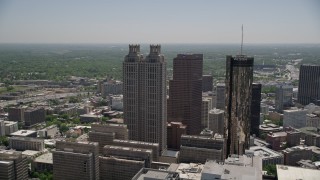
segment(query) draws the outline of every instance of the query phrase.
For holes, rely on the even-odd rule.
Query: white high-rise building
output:
[[[144,58],[142,54],[140,54],[140,45],[129,45],[129,53],[125,58],[123,64],[123,83],[124,117],[124,121],[127,125],[129,130],[129,138],[132,140],[142,141],[155,143],[159,143],[160,150],[166,149],[167,139],[166,125],[167,121],[166,86],[166,63],[164,57],[161,53],[161,45],[150,45],[150,54]]]

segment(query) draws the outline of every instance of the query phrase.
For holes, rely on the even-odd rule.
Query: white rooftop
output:
[[[276,165],[277,169],[277,172],[278,180],[318,180],[320,176],[320,172],[319,170],[311,169],[296,167],[289,166],[283,165]]]

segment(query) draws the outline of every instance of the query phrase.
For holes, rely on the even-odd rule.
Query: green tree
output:
[[[4,136],[0,136],[0,145],[9,146],[9,142],[8,137]]]
[[[61,133],[62,131],[64,133],[69,130],[69,127],[64,123],[62,123],[59,128]]]
[[[277,172],[276,169],[276,165],[272,164],[267,164],[263,169],[265,172],[266,170],[268,175],[272,175],[276,176]]]

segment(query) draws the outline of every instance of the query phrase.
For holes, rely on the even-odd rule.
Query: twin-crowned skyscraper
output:
[[[150,45],[150,53],[144,58],[140,51],[140,45],[129,45],[129,53],[125,58],[123,64],[123,79],[124,85],[123,89],[124,103],[124,121],[127,125],[129,130],[129,138],[133,140],[157,143],[159,143],[160,150],[166,149],[167,139],[167,123],[166,88],[166,62],[163,55],[161,53],[161,45]]]

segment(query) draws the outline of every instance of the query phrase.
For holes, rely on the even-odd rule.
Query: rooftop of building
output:
[[[5,126],[9,126],[13,125],[18,124],[18,122],[12,121],[4,121]]]
[[[191,164],[186,163],[182,163],[178,164],[173,163],[169,166],[168,170],[179,173],[180,178],[183,179],[201,179],[201,173],[203,169],[203,164],[189,163]]]
[[[257,180],[262,179],[262,174],[260,170],[254,167],[246,166],[238,166],[230,164],[217,163],[217,162],[212,160],[208,160],[205,164],[202,172],[202,176],[205,176],[209,178],[219,177],[219,179],[228,179],[247,180]]]
[[[287,133],[285,132],[272,132],[268,134],[268,136],[275,137],[283,137],[287,136]]]
[[[129,147],[117,146],[111,145],[108,145],[104,146],[104,148],[108,148],[118,150],[132,151],[139,152],[143,152],[152,153],[152,150],[150,149],[145,149],[139,148]]]
[[[164,150],[161,156],[170,157],[177,158],[179,154],[179,151],[168,150]]]
[[[0,159],[3,160],[3,159],[7,160],[16,159],[16,158],[21,156],[22,154],[23,153],[18,151],[12,150],[0,150]]]
[[[287,149],[283,150],[284,153],[288,153],[296,151],[311,150],[308,146],[300,145],[299,146],[295,146],[290,148],[285,148]]]
[[[164,170],[153,169],[143,168],[131,179],[134,180],[140,180],[151,179],[172,180],[176,180],[180,179],[179,177],[179,173],[170,171]]]
[[[255,155],[253,156],[257,156],[263,158],[278,157],[283,156],[282,153],[279,153],[270,149],[266,147],[255,146],[251,146],[249,150],[246,150],[246,153],[250,153]]]
[[[102,117],[102,115],[90,114],[83,114],[79,116],[81,117],[85,117],[98,118]]]
[[[49,164],[53,164],[53,158],[52,153],[46,153],[34,159],[34,162],[43,163]]]
[[[212,137],[213,136],[209,136],[193,135],[181,135],[181,139],[185,138],[194,139],[209,140],[215,140],[224,141],[224,139],[221,135],[217,134],[216,136],[216,134]]]
[[[10,134],[10,136],[23,136],[21,137],[25,136],[28,136],[32,134],[37,133],[36,131],[28,130],[20,130],[18,131],[17,131],[13,133]]]
[[[224,110],[220,109],[217,109],[215,108],[211,110],[210,109],[209,113],[216,114],[224,113]]]
[[[319,170],[296,167],[284,165],[276,165],[277,170],[277,174],[278,180],[290,180],[288,179],[296,180],[300,180],[304,179],[313,180],[319,179],[320,175],[320,171]]]
[[[34,157],[43,152],[40,151],[28,150],[26,150],[22,152],[22,154],[27,156],[30,157]]]
[[[115,139],[112,141],[116,142],[120,142],[132,144],[146,145],[153,146],[159,146],[159,144],[158,143],[154,143],[141,141],[127,140]]]
[[[305,134],[309,135],[318,136],[316,137],[320,136],[320,128],[312,127],[305,127],[298,129],[299,131]]]
[[[52,125],[50,126],[49,126],[40,130],[40,131],[44,131],[49,130],[55,128],[57,128],[57,125]]]
[[[309,149],[311,149],[313,153],[320,154],[320,148],[316,146],[308,146]]]

